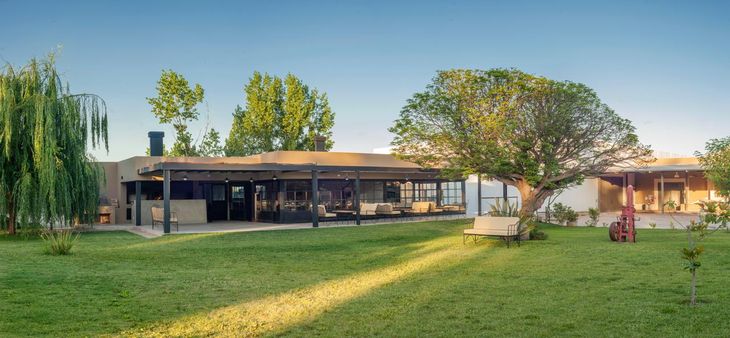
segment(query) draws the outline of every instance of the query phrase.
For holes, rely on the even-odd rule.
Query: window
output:
[[[384,192],[384,185],[382,181],[368,181],[362,182],[361,180],[360,187],[360,197],[361,203],[372,203],[383,202]]]
[[[320,204],[325,206],[329,210],[348,209],[352,209],[354,204],[354,180],[328,180],[319,182],[319,196]]]
[[[442,182],[441,185],[442,205],[463,205],[462,194],[462,187],[461,182]]]
[[[397,181],[387,181],[385,184],[385,202],[395,204],[400,204],[401,200],[401,183]]]
[[[437,184],[434,182],[416,182],[415,185],[415,190],[416,194],[415,199],[417,201],[431,201],[436,202],[438,195]]]
[[[305,211],[310,209],[312,199],[311,198],[311,181],[285,181],[285,195],[283,208],[287,211]]]
[[[225,185],[221,185],[215,184],[217,185],[212,185],[211,190],[212,188],[212,201],[226,201],[226,195],[225,191],[226,186]]]

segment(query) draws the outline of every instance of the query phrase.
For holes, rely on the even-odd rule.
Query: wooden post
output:
[[[135,225],[140,227],[141,223],[141,181],[136,181],[135,184]]]
[[[688,207],[689,193],[690,189],[689,188],[689,175],[687,170],[685,170],[685,178],[684,197],[685,211],[688,211]]]
[[[507,183],[503,183],[503,199],[506,203],[508,200],[508,188],[506,184]]]
[[[477,174],[477,206],[478,216],[482,216],[482,185],[481,174]]]
[[[461,181],[461,198],[464,208],[465,212],[467,207],[466,198],[466,178],[463,178]]]
[[[356,225],[360,225],[361,224],[360,203],[360,171],[356,171],[355,188],[354,204]]]
[[[319,204],[318,183],[318,171],[314,168],[312,171],[312,184],[311,182],[312,190],[312,195],[311,199],[312,203],[312,221],[313,227],[317,228],[319,225],[319,221],[318,208]]]
[[[660,203],[661,213],[664,213],[665,211],[664,202],[665,204],[664,197],[664,178],[663,173],[660,173],[660,194],[659,199]]]
[[[165,234],[170,234],[170,217],[171,213],[170,206],[170,196],[171,174],[169,170],[163,170],[163,207],[164,211],[163,224],[163,229]]]

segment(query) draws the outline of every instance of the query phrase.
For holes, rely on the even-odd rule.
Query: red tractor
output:
[[[634,197],[634,189],[632,185],[629,185],[626,190],[626,206],[623,207],[622,212],[617,221],[610,224],[609,231],[609,236],[612,241],[621,242],[627,242],[634,243],[636,240],[636,236],[635,223],[637,219],[635,218]]]

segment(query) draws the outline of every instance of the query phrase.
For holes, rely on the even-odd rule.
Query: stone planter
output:
[[[570,227],[574,227],[577,226],[577,221],[568,221],[566,224],[566,226]]]

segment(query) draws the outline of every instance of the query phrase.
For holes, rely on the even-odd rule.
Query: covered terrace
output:
[[[316,228],[323,222],[349,222],[358,225],[365,221],[381,219],[439,217],[463,215],[466,211],[464,180],[446,180],[438,177],[439,169],[425,169],[415,164],[397,159],[391,155],[355,153],[287,151],[278,151],[245,157],[206,158],[200,157],[163,157],[147,158],[144,165],[136,169],[137,179],[125,181],[127,194],[133,194],[134,223],[138,225],[147,224],[148,207],[155,205],[163,209],[160,225],[165,233],[171,233],[171,212],[176,212],[179,225],[222,221],[258,222],[280,224],[298,224],[307,223]],[[189,222],[182,217],[192,218]]]

